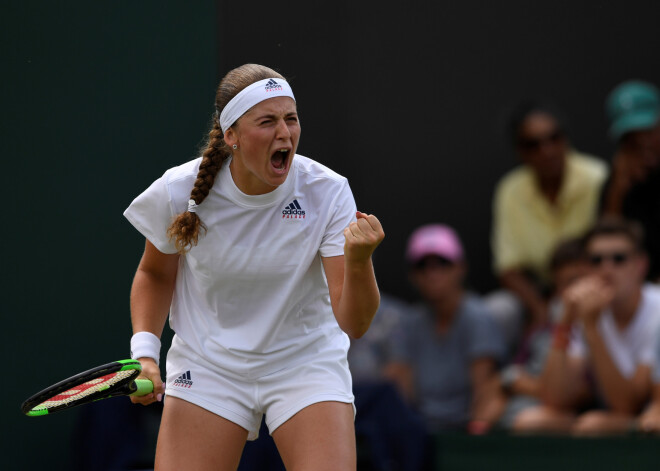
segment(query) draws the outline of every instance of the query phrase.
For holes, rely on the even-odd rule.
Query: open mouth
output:
[[[278,172],[283,172],[286,170],[289,159],[290,153],[291,153],[290,149],[283,148],[278,150],[271,155],[271,164],[274,169]]]

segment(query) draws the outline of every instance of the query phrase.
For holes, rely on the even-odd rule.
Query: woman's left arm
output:
[[[378,219],[373,215],[368,215],[357,211],[357,221],[352,222],[344,231],[345,241],[343,256],[329,257],[322,258],[324,269],[328,283],[331,302],[334,314],[341,329],[353,338],[358,338],[366,333],[379,305],[380,297],[372,262],[372,254],[384,237],[383,229]]]

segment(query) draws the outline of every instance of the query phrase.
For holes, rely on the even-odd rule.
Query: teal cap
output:
[[[637,80],[631,80],[620,84],[611,91],[606,100],[606,108],[610,123],[610,135],[615,140],[619,140],[626,132],[648,129],[656,125],[660,117],[660,94],[655,86],[649,83]]]

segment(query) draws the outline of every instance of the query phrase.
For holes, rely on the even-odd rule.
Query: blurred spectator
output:
[[[495,272],[503,289],[488,296],[487,303],[502,328],[508,348],[516,350],[526,319],[531,327],[547,322],[547,300],[549,280],[549,260],[553,250],[561,240],[581,236],[596,220],[601,187],[607,175],[607,166],[602,160],[576,151],[571,146],[560,113],[547,103],[523,102],[516,107],[510,118],[510,131],[515,150],[522,163],[498,181],[494,195],[492,245]]]
[[[467,429],[475,433],[484,433],[496,417],[486,408],[491,403],[486,396],[487,386],[496,373],[498,364],[503,355],[503,344],[497,327],[481,301],[476,295],[465,292],[463,284],[467,269],[462,245],[456,233],[448,226],[434,224],[421,227],[414,231],[408,242],[407,253],[411,279],[424,301],[405,320],[405,329],[398,348],[399,362],[389,367],[400,388],[423,417],[430,433],[446,430]]]
[[[382,292],[379,308],[366,334],[359,339],[352,339],[348,355],[349,367],[352,373],[356,412],[355,428],[358,445],[358,469],[369,469],[375,471],[399,470],[420,471],[429,466],[431,452],[422,420],[416,412],[405,402],[400,393],[391,380],[389,368],[395,355],[395,339],[401,336],[401,323],[410,308],[404,301]]]
[[[522,411],[514,420],[514,429],[518,431],[571,432],[582,435],[623,433],[632,429],[635,417],[648,400],[651,389],[651,369],[654,362],[654,349],[660,323],[660,287],[644,283],[648,262],[643,247],[641,227],[635,223],[614,219],[605,219],[596,224],[585,237],[585,251],[592,268],[592,273],[577,281],[564,291],[561,317],[554,331],[551,349],[541,377],[543,406]]]
[[[352,339],[348,355],[348,361],[354,384],[362,384],[382,381],[387,378],[387,368],[393,358],[393,340],[401,328],[401,322],[410,308],[405,301],[381,292],[381,299],[379,308],[366,334],[359,339]]]
[[[607,98],[606,106],[610,124],[610,134],[617,144],[617,150],[612,162],[612,173],[604,189],[602,199],[602,210],[604,214],[615,215],[639,221],[645,229],[650,263],[648,279],[655,281],[660,280],[660,94],[657,88],[646,82],[634,80],[625,82],[613,89]]]
[[[494,406],[502,409],[503,413],[498,425],[506,429],[510,428],[517,414],[524,409],[540,404],[541,389],[540,378],[550,346],[553,327],[559,319],[561,304],[561,295],[570,285],[588,273],[589,266],[585,257],[581,241],[577,239],[570,239],[561,243],[555,250],[551,259],[550,265],[553,289],[553,294],[550,300],[549,322],[536,328],[524,340],[513,362],[505,368],[495,380],[493,398]]]
[[[647,408],[641,416],[639,422],[639,427],[641,431],[649,433],[660,433],[660,336],[657,336],[655,363],[652,375],[652,380],[654,385],[652,402]]]

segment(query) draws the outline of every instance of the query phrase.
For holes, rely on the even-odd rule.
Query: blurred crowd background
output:
[[[127,293],[144,243],[121,215],[134,196],[170,167],[195,157],[208,132],[216,83],[227,70],[247,62],[267,64],[287,77],[295,90],[303,131],[299,151],[348,177],[360,210],[378,215],[387,235],[374,260],[384,301],[371,331],[353,345],[350,359],[355,378],[359,445],[372,469],[421,469],[429,462],[428,436],[449,430],[472,435],[504,433],[633,434],[654,426],[654,401],[657,307],[660,131],[658,125],[660,75],[657,1],[532,3],[520,1],[479,5],[424,2],[390,6],[340,1],[323,8],[308,2],[137,2],[93,3],[76,1],[58,3],[8,1],[2,8],[2,154],[5,164],[5,259],[3,356],[13,367],[2,397],[7,418],[2,450],[10,469],[92,469],[90,463],[110,463],[124,454],[135,463],[147,463],[159,410],[135,413],[123,402],[35,419],[20,416],[20,401],[56,380],[98,364],[127,357],[130,328]],[[267,443],[257,450],[250,456],[268,456]],[[133,423],[110,420],[127,415]],[[383,409],[394,418],[383,423]]]

